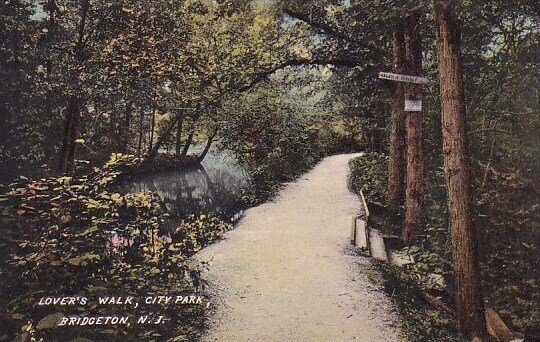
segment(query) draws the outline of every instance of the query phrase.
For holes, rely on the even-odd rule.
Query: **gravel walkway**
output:
[[[226,234],[224,240],[208,247],[197,254],[197,259],[210,261],[209,270],[203,275],[210,283],[215,293],[212,302],[216,308],[210,318],[210,326],[203,340],[225,342],[262,341],[304,341],[308,342],[329,341],[399,341],[395,314],[390,300],[381,290],[373,286],[361,271],[370,265],[369,259],[355,255],[353,248],[348,246],[351,216],[359,210],[359,199],[348,191],[346,183],[347,162],[356,155],[329,156],[296,182],[288,184],[274,201],[248,210],[236,229]]]

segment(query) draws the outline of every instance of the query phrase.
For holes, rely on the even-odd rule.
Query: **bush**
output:
[[[250,175],[253,181],[254,189],[250,203],[256,202],[260,199],[265,199],[272,194],[281,183],[293,180],[304,172],[318,161],[322,154],[317,145],[313,143],[314,133],[310,128],[312,120],[292,104],[283,100],[277,90],[263,87],[256,92],[242,95],[243,106],[234,108],[235,114],[227,121],[221,133],[221,145],[225,148],[232,151],[240,165],[244,167]]]
[[[34,305],[43,295],[60,297],[72,295],[94,298],[103,295],[128,295],[140,298],[152,294],[176,294],[201,290],[200,266],[187,258],[229,229],[230,225],[215,217],[193,216],[179,224],[172,235],[168,236],[164,230],[165,211],[156,194],[121,194],[113,191],[114,185],[124,170],[140,162],[135,157],[115,154],[105,166],[85,176],[52,178],[35,181],[22,178],[10,186],[10,190],[2,199],[6,215],[15,215],[26,223],[23,229],[5,243],[10,253],[2,270],[3,291],[1,300],[3,323],[9,336],[56,339],[59,332],[45,329],[38,323],[46,316],[58,314],[58,307]],[[194,328],[201,323],[202,310],[197,306],[184,306],[173,308],[163,306],[162,310],[171,320],[171,324],[118,326],[113,329],[89,329],[83,333],[86,338],[102,340],[157,338],[187,338],[194,334]],[[86,306],[79,308],[73,307],[74,313],[87,313],[91,315],[133,314],[133,307]],[[78,336],[75,329],[62,329],[62,338]]]
[[[357,194],[363,191],[367,199],[371,202],[385,203],[388,194],[387,181],[388,157],[382,154],[376,153],[367,153],[362,156],[352,159],[349,163],[349,168],[348,185],[350,190]]]
[[[540,278],[537,271],[540,261],[538,257],[538,219],[540,210],[537,193],[534,188],[534,182],[517,172],[502,173],[498,172],[485,173],[485,169],[480,169],[475,164],[477,177],[475,204],[476,216],[475,223],[478,233],[478,246],[481,263],[485,297],[488,306],[495,309],[510,327],[518,331],[526,331],[535,328],[540,316]],[[405,272],[420,285],[428,273],[442,274],[448,283],[452,283],[451,259],[444,176],[441,168],[431,167],[426,174],[426,227],[417,244],[406,249],[409,254],[414,255],[416,262],[414,266],[399,272]],[[387,156],[371,153],[350,161],[349,188],[358,194],[361,189],[369,200],[384,203],[387,195]],[[384,217],[369,218],[372,226],[384,221]],[[377,228],[384,229],[386,223]]]
[[[456,322],[453,317],[445,313],[435,309],[434,307],[420,299],[422,290],[413,274],[404,269],[396,268],[384,263],[376,263],[374,268],[376,272],[369,274],[372,281],[383,286],[386,292],[391,294],[396,300],[397,307],[401,316],[406,318],[401,323],[402,328],[409,341],[420,342],[453,342],[464,341],[457,336]]]

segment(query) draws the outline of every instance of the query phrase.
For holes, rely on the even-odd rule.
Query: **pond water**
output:
[[[131,192],[154,192],[158,194],[172,216],[181,218],[191,214],[206,213],[218,215],[235,220],[241,213],[242,206],[240,201],[243,190],[250,187],[250,181],[246,172],[239,166],[228,152],[212,150],[207,155],[200,168],[152,174],[143,176],[129,182],[123,186],[124,190]],[[190,148],[190,153],[200,153],[201,147]]]

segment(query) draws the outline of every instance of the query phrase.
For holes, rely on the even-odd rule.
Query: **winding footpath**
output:
[[[362,271],[370,266],[370,260],[357,255],[348,242],[350,231],[350,217],[359,211],[359,199],[348,191],[346,181],[349,160],[358,154],[329,156],[297,181],[287,185],[273,201],[248,210],[236,229],[227,233],[222,241],[208,247],[197,254],[197,259],[210,262],[209,270],[202,274],[209,282],[214,294],[212,299],[215,309],[211,314],[209,327],[203,341],[235,342],[298,341],[315,342],[368,341],[379,342],[400,340],[397,319],[390,299],[378,288],[372,285]]]

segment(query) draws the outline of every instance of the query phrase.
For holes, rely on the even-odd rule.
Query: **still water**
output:
[[[135,192],[154,192],[158,194],[170,213],[177,217],[183,217],[192,213],[211,213],[232,219],[240,213],[242,191],[250,187],[250,182],[247,173],[239,166],[227,151],[214,151],[209,152],[200,168],[159,173],[143,176],[129,182],[123,187],[126,191]],[[191,153],[200,153],[200,148],[189,149]]]

